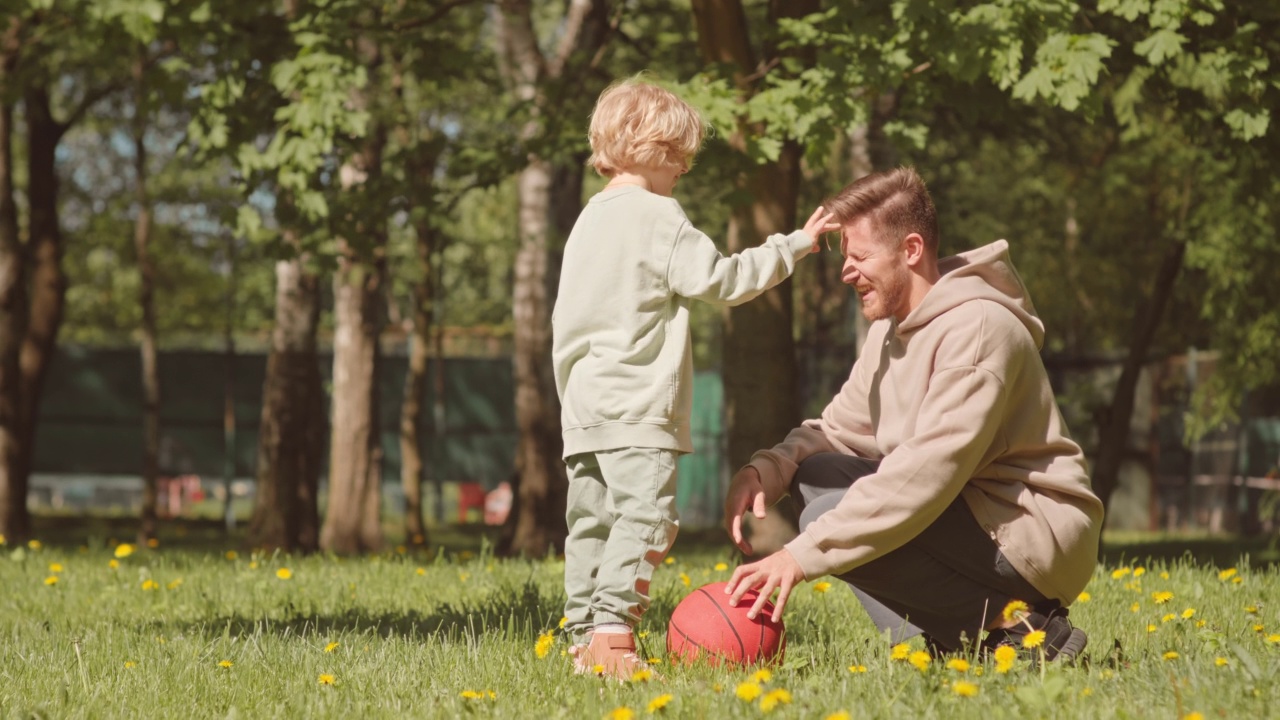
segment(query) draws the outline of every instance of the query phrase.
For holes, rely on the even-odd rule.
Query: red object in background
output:
[[[483,513],[485,508],[485,491],[482,485],[472,482],[459,483],[458,510],[458,523],[467,523],[468,510],[475,509]]]
[[[671,661],[701,661],[716,665],[725,662],[745,665],[762,662],[780,662],[785,648],[785,628],[782,621],[774,622],[771,617],[775,605],[767,601],[753,621],[746,616],[758,596],[755,591],[748,591],[735,608],[729,605],[729,595],[724,592],[726,582],[716,582],[696,589],[683,599],[673,611],[667,633],[667,649]]]
[[[502,525],[506,520],[512,505],[512,489],[509,482],[503,481],[493,490],[486,494],[484,502],[484,521],[486,525]]]

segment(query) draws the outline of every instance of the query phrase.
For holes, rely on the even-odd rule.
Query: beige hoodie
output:
[[[1091,491],[1084,454],[1070,437],[1058,409],[1039,354],[1044,329],[1009,258],[1007,242],[1001,241],[939,261],[940,280],[900,324],[891,319],[874,323],[849,378],[818,419],[808,420],[772,449],[755,453],[749,464],[759,471],[770,504],[787,493],[799,462],[816,453],[833,451],[881,460],[877,473],[856,481],[838,505],[786,546],[809,578],[844,572],[900,547],[932,523],[957,496],[963,497],[975,517],[1022,576],[1048,597],[1070,605],[1086,585],[1095,566],[1103,515],[1103,505]]]

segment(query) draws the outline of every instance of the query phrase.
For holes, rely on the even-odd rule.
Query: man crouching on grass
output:
[[[801,534],[772,556],[736,568],[727,588],[735,605],[750,588],[761,592],[749,615],[753,617],[777,588],[774,618],[779,620],[795,583],[831,574],[849,583],[880,630],[893,632],[895,643],[922,632],[934,651],[958,651],[987,633],[982,647],[1036,647],[1034,658],[1073,660],[1086,646],[1086,634],[1067,621],[1067,609],[1087,584],[1095,567],[1104,506],[1091,490],[1085,458],[1065,427],[1039,354],[1045,330],[1001,240],[939,261],[936,210],[923,182],[913,169],[904,168],[860,178],[824,205],[841,225],[842,281],[859,292],[864,313],[873,323],[849,378],[818,419],[807,420],[771,449],[758,451],[733,478],[725,501],[726,524],[735,544],[748,555],[753,550],[741,531],[746,512],[763,519],[766,507],[789,493],[801,509]]]

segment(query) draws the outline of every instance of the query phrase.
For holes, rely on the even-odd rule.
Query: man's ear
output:
[[[908,266],[915,266],[921,262],[925,252],[925,245],[923,237],[918,233],[911,233],[904,238],[903,243],[903,247]]]

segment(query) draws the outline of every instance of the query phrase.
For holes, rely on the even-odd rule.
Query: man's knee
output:
[[[843,497],[843,493],[833,492],[819,496],[805,505],[798,518],[799,531],[803,532],[807,526],[819,517],[834,508]]]

